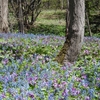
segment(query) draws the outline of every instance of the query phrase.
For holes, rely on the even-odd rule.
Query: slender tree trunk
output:
[[[0,0],[0,32],[5,33],[9,32],[8,31],[8,0]]]
[[[19,31],[20,33],[24,33],[24,27],[23,14],[22,7],[21,0],[19,0],[19,10],[18,14],[19,12],[18,17],[18,21]]]
[[[47,3],[48,9],[50,9],[50,1],[48,0]]]
[[[27,14],[24,19],[24,28],[27,28],[25,29],[29,28],[29,19]]]
[[[66,26],[68,34],[67,32],[66,35],[66,40],[62,49],[58,55],[57,55],[56,59],[59,63],[63,64],[61,63],[66,64],[68,62],[74,62],[77,58],[78,54],[79,55],[82,45],[84,36],[84,32],[85,18],[85,7],[84,0],[68,0],[69,5],[68,12],[68,16],[67,14],[68,18],[68,21],[69,19],[67,26]]]
[[[92,36],[91,27],[90,29],[90,24],[88,14],[86,11],[86,15],[87,23],[88,27],[90,36]]]
[[[69,20],[69,1],[67,0],[67,4],[66,15],[66,30],[65,37],[67,37],[68,33]]]
[[[64,7],[64,0],[60,0],[60,7],[62,11]]]

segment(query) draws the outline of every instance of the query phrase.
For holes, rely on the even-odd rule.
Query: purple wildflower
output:
[[[8,59],[5,59],[1,62],[5,65],[8,63]]]
[[[53,85],[55,89],[56,88],[58,87],[58,83],[55,82]]]
[[[83,73],[82,78],[86,79],[88,77],[84,74]]]
[[[100,81],[100,78],[96,78],[96,80]]]
[[[35,81],[38,80],[38,76],[36,75],[34,78]]]
[[[66,67],[64,66],[63,65],[62,70],[66,70]]]
[[[30,98],[34,98],[34,94],[32,93],[30,93],[28,94]]]
[[[86,95],[85,100],[90,100],[90,98],[91,97],[87,96]]]
[[[68,89],[64,89],[63,94],[62,92],[62,96],[65,96],[63,97],[68,96],[69,89],[68,91]]]
[[[80,91],[73,87],[71,90],[71,94],[75,96],[79,94],[80,92]]]
[[[56,71],[52,70],[52,73],[53,75],[56,74]]]
[[[84,53],[88,55],[90,53],[89,50],[84,50]]]
[[[81,80],[83,86],[86,88],[88,87],[88,85],[87,81],[83,80]]]
[[[82,81],[80,80],[82,79],[77,77],[76,80],[78,82]]]
[[[2,93],[1,96],[2,98],[6,98],[6,97],[5,93]]]

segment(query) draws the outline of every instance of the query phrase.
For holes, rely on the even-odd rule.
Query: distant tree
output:
[[[90,36],[92,36],[92,32],[96,33],[96,32],[98,32],[98,27],[100,27],[100,0],[85,0],[85,6],[86,6],[86,22],[88,23],[85,25],[88,26],[88,30],[89,30]],[[99,32],[100,32],[100,29]],[[91,27],[93,27],[91,28]],[[91,32],[91,31],[93,31]],[[87,29],[87,28],[86,29]],[[87,30],[86,31],[87,31]]]
[[[24,33],[24,17],[23,13],[22,4],[21,0],[18,0],[18,13],[16,14],[18,19],[18,22],[19,32]]]
[[[63,9],[64,9],[64,0],[60,0],[60,8]]]
[[[8,0],[0,0],[0,32],[7,33],[8,31]]]
[[[62,63],[66,64],[68,62],[74,62],[77,58],[77,57],[79,54],[82,46],[84,35],[85,18],[85,5],[84,0],[68,0],[68,8],[66,22],[67,22],[66,29],[67,27],[66,31],[67,29],[66,36],[66,40],[62,49],[58,55],[57,55],[56,59],[59,63],[63,64]]]
[[[41,0],[9,0],[10,7],[10,11],[13,12],[13,13],[15,16],[18,22],[19,30],[19,32],[23,33],[24,31],[24,30],[28,29],[33,25],[36,20],[36,19],[40,13],[41,11],[41,7],[40,9],[41,4]]]

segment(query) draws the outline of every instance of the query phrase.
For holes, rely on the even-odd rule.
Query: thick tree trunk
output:
[[[0,0],[0,32],[5,33],[9,32],[8,31],[8,0]]]
[[[82,45],[84,36],[84,32],[85,18],[85,7],[84,0],[68,0],[69,6],[68,10],[67,27],[66,25],[67,31],[66,36],[66,40],[62,49],[58,55],[57,55],[56,59],[59,63],[63,64],[62,63],[66,64],[68,62],[74,62],[77,58],[78,54],[79,55]]]
[[[2,32],[2,0],[0,0],[0,32]]]

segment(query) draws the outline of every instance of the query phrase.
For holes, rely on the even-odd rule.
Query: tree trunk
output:
[[[2,0],[0,0],[0,32],[2,32]]]
[[[89,19],[88,14],[88,12],[86,12],[86,16],[87,22],[86,20],[89,31],[90,36],[92,36],[92,32],[91,31]]]
[[[50,8],[50,1],[48,0],[47,2],[47,6],[49,10]]]
[[[62,11],[64,8],[64,0],[60,0],[60,7]]]
[[[8,31],[8,0],[0,0],[0,32],[5,33],[9,32]]]
[[[18,2],[19,6],[18,19],[19,32],[22,33],[24,33],[24,25],[23,16],[22,5],[21,0],[19,0],[19,4]]]
[[[68,0],[69,8],[68,6],[68,11],[67,15],[69,17],[65,19],[69,20],[65,22],[67,22],[67,27],[66,25],[67,31],[66,36],[66,40],[62,49],[58,55],[57,55],[56,59],[59,63],[64,64],[66,64],[68,62],[74,62],[77,58],[78,54],[79,55],[82,45],[84,36],[84,32],[85,18],[85,7],[84,0]]]

